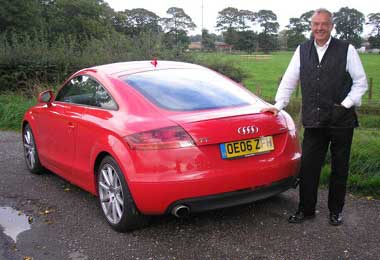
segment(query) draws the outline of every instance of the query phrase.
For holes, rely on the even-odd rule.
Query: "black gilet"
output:
[[[338,106],[345,98],[351,89],[352,83],[352,79],[346,70],[347,54],[349,44],[343,41],[331,37],[330,43],[320,63],[319,61],[317,51],[314,45],[314,40],[310,40],[300,45],[300,77],[302,97],[302,123],[305,128],[334,127],[343,127],[345,128],[358,126],[357,118],[354,107],[348,109]]]

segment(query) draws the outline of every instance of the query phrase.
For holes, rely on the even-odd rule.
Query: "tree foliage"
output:
[[[289,25],[285,26],[289,29],[286,32],[286,34],[287,48],[292,49],[294,49],[300,44],[306,40],[306,38],[303,34],[308,31],[310,27],[309,23],[305,20],[306,18],[299,17],[301,18],[290,18],[289,23]]]
[[[220,31],[227,31],[236,30],[238,29],[240,25],[239,20],[239,10],[236,8],[230,7],[228,7],[218,12],[216,28]]]
[[[237,37],[238,39],[236,43],[235,44],[235,49],[239,50],[246,51],[249,53],[253,52],[257,50],[259,46],[258,45],[258,34],[251,30],[246,30],[248,31],[242,31],[237,33]]]
[[[275,34],[277,33],[279,28],[279,24],[277,21],[277,15],[270,10],[259,10],[261,11],[257,12],[256,17],[258,23],[263,29],[263,33],[266,35],[271,34]]]
[[[302,34],[308,30],[309,28],[309,24],[305,23],[301,18],[290,18],[289,21],[289,25],[286,26],[287,28],[297,34]]]
[[[262,32],[258,34],[258,38],[259,48],[265,52],[267,53],[268,52],[273,50],[277,48],[278,44],[277,33],[279,28],[279,24],[277,21],[277,15],[270,10],[261,10],[257,12],[256,17],[258,24],[263,28]]]
[[[202,38],[201,45],[202,43],[202,48],[207,51],[211,51],[215,50],[215,43],[216,39],[215,35],[209,34],[208,30],[204,29],[202,31]]]
[[[244,31],[250,28],[254,23],[256,19],[256,16],[254,12],[247,10],[239,10],[238,13],[238,24],[239,24],[238,28],[240,31]]]
[[[183,31],[187,32],[189,30],[196,28],[196,26],[192,20],[191,17],[186,14],[182,8],[172,7],[167,10],[167,14],[170,16],[166,18],[162,18],[162,21],[166,30],[169,31]]]
[[[311,18],[314,13],[314,10],[310,10],[310,11],[303,13],[300,17],[301,21],[305,26],[305,32],[310,32],[311,30]]]
[[[373,26],[372,32],[371,33],[375,35],[380,36],[380,13],[372,13],[367,16],[368,20],[367,24]]]
[[[343,7],[338,12],[334,13],[334,19],[336,34],[338,38],[349,42],[356,47],[360,47],[361,43],[361,39],[360,35],[363,31],[363,26],[365,19],[363,14],[357,10],[353,8]]]
[[[0,33],[6,31],[26,32],[30,32],[34,30],[40,30],[44,23],[41,17],[42,7],[37,1],[33,0],[14,1],[8,0],[0,0]]]
[[[153,12],[150,11],[143,8],[137,8],[135,9],[127,10],[119,12],[112,17],[113,27],[119,32],[123,32],[128,35],[133,36],[139,35],[139,34],[147,32],[155,32],[157,33],[162,31],[162,28],[159,23],[161,18]]]
[[[372,13],[367,16],[368,20],[367,24],[371,25],[373,27],[372,30],[371,35],[368,40],[372,48],[380,48],[380,13]]]
[[[182,8],[172,7],[167,10],[168,17],[160,19],[164,25],[165,30],[167,31],[164,36],[164,43],[167,48],[172,48],[178,55],[186,49],[190,42],[189,38],[187,35],[187,31],[195,28],[197,26],[193,22],[190,16],[187,15]]]

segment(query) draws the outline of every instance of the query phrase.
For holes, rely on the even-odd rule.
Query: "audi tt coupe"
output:
[[[47,169],[61,176],[70,182],[97,196],[103,215],[113,229],[122,232],[146,226],[150,216],[170,213],[180,217],[197,212],[248,203],[275,195],[289,189],[298,173],[301,151],[294,122],[286,112],[282,111],[276,116],[270,113],[260,113],[261,109],[270,105],[256,96],[239,84],[220,74],[204,67],[192,64],[167,61],[140,61],[102,65],[81,70],[70,76],[55,95],[49,90],[41,93],[38,98],[38,104],[28,110],[24,116],[22,130],[24,150],[27,167],[33,173],[40,173]]]

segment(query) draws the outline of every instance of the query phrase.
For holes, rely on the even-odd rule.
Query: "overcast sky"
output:
[[[354,8],[363,13],[366,18],[369,13],[375,13],[380,12],[380,0],[320,0],[316,1],[304,0],[203,0],[203,27],[211,32],[215,32],[216,19],[218,12],[227,7],[234,7],[238,9],[243,9],[255,12],[264,9],[272,10],[277,15],[280,26],[280,30],[284,29],[289,22],[289,18],[298,17],[302,14],[308,11],[323,7],[333,12],[337,12],[342,7]],[[166,11],[169,7],[178,7],[183,9],[192,19],[197,26],[196,30],[190,32],[191,35],[200,34],[202,26],[202,0],[106,0],[113,9],[117,11],[122,11],[126,9],[143,8],[151,11],[162,17],[167,17]],[[370,33],[370,28],[365,28],[365,34]]]

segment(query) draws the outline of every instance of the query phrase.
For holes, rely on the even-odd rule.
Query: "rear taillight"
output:
[[[293,131],[296,130],[296,127],[294,122],[290,115],[286,112],[285,111],[281,111],[281,114],[285,120],[287,127],[289,131]]]
[[[129,145],[131,149],[142,150],[169,149],[189,147],[194,146],[194,142],[187,132],[182,128],[178,126],[173,126],[171,127],[161,128],[129,135],[124,138]]]

